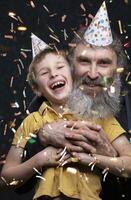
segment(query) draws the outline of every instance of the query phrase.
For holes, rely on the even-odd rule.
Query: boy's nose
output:
[[[50,76],[53,77],[58,76],[57,72],[54,70],[53,69],[50,73]]]

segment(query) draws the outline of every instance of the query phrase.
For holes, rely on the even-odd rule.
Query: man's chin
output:
[[[83,86],[83,89],[82,89],[85,95],[86,94],[90,96],[93,97],[100,93],[103,89],[102,87],[98,86]]]

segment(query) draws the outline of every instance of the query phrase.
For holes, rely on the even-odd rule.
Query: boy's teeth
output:
[[[59,81],[55,83],[51,86],[52,90],[55,86],[62,84],[65,84],[63,83],[65,82]]]

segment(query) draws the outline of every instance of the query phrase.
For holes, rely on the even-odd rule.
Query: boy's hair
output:
[[[68,52],[62,49],[63,50],[56,51],[56,49],[51,48],[47,48],[43,50],[40,53],[35,56],[35,58],[34,58],[29,66],[27,77],[27,80],[29,84],[32,87],[30,88],[34,88],[38,89],[38,87],[36,79],[36,70],[35,70],[37,65],[43,60],[41,59],[44,59],[47,54],[52,53],[58,55],[62,55],[67,61],[68,62],[69,62],[68,57]]]

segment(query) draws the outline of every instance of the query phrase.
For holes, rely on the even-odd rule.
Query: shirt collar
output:
[[[45,101],[46,102],[43,102],[38,111],[40,114],[40,115],[44,115],[45,111],[49,110],[47,111],[51,112],[60,118],[65,117],[63,116],[68,115],[73,116],[73,114],[67,110],[62,114],[61,114],[57,112],[50,106],[49,102]]]

